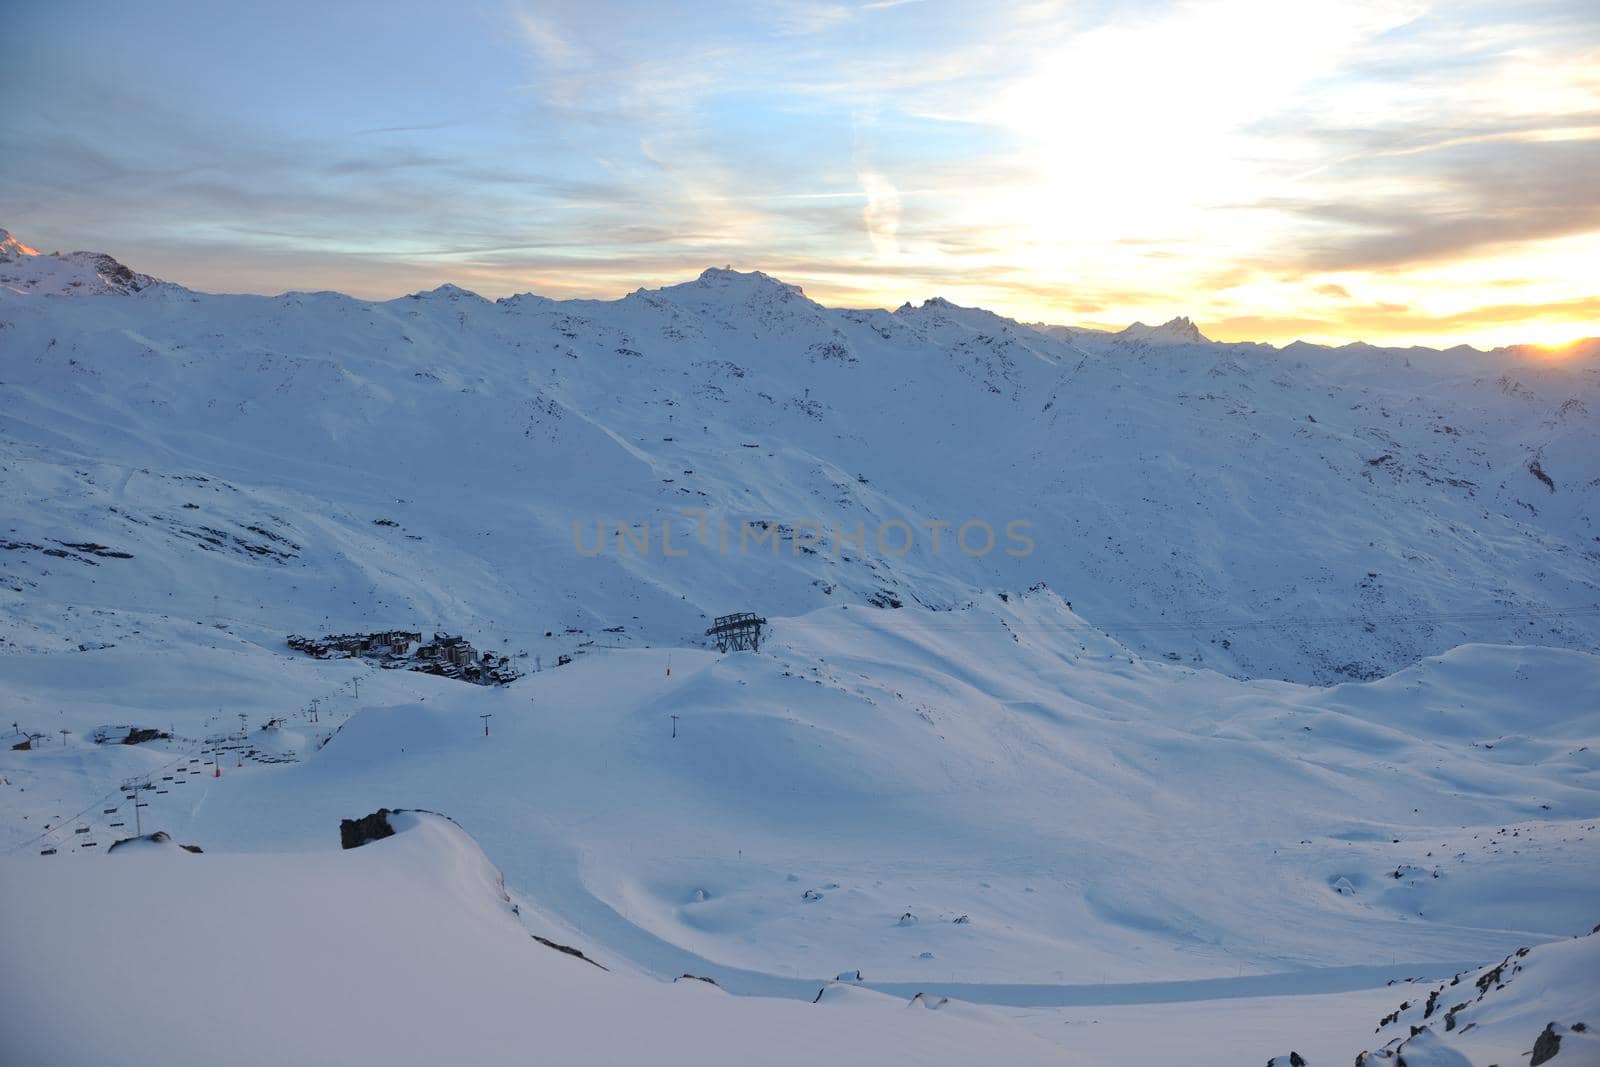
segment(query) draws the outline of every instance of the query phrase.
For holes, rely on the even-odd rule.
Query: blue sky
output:
[[[0,224],[33,246],[107,250],[138,268],[202,289],[272,292],[323,287],[383,297],[451,281],[487,294],[607,295],[685,279],[709,264],[768,270],[827,303],[889,306],[938,294],[1027,319],[1114,325],[1186,313],[1223,338],[1553,343],[1599,330],[1600,6],[1582,3],[1265,2],[948,4],[931,2],[693,4],[525,3],[38,3],[14,0],[0,8],[9,59],[0,72]]]

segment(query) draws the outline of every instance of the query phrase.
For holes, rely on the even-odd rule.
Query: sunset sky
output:
[[[606,296],[690,278],[708,265],[767,270],[827,304],[889,307],[938,295],[1031,321],[1111,326],[1188,314],[1216,339],[1553,344],[1600,332],[1600,3],[1257,2],[948,4],[935,2],[659,4],[465,2],[437,5],[284,0],[256,5],[7,1],[0,8],[7,58],[0,70],[0,225],[36,247],[108,250],[134,267],[199,289],[264,292],[325,288],[384,298],[450,281],[493,297],[527,289],[553,296]]]

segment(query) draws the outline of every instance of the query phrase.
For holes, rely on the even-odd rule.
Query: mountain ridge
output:
[[[787,292],[785,299],[799,298],[823,310],[870,311],[877,308],[831,308],[814,301],[799,286],[757,269],[742,272],[729,267],[707,267],[696,278],[653,288],[640,288],[610,300],[580,297],[553,299],[529,290],[492,299],[448,281],[428,289],[370,301],[334,290],[286,290],[277,294],[233,293],[191,289],[186,286],[132,271],[109,254],[101,252],[44,253],[21,242],[10,232],[0,227],[0,264],[10,259],[15,267],[24,256],[76,262],[136,280],[137,285],[116,285],[102,278],[102,286],[82,291],[130,293],[157,284],[200,295],[219,296],[260,296],[271,299],[313,293],[337,295],[361,303],[381,303],[430,295],[469,297],[496,304],[530,300],[580,304],[622,302],[630,297],[696,289],[727,290],[741,285],[748,291],[759,291],[764,284],[773,292]],[[1117,332],[1091,327],[1009,319],[978,307],[966,308],[938,295],[916,305],[906,301],[895,312],[936,308],[978,312],[1035,330],[1116,337],[1128,343],[1213,343],[1188,316],[1177,315],[1154,327],[1137,321]],[[1534,358],[1548,358],[1549,347],[1523,342],[1485,349],[1463,343],[1442,350],[1419,346],[1403,346],[1420,352],[1513,353]],[[1224,342],[1230,344],[1249,344],[1281,349],[1301,346],[1336,350],[1385,347],[1358,340],[1336,345],[1297,341],[1275,344],[1271,342]],[[1600,336],[1576,339],[1564,347],[1582,359],[1600,354]],[[9,283],[0,276],[0,287]]]
[[[328,627],[356,628],[388,602],[431,620],[533,621],[527,602],[569,627],[599,630],[641,615],[640,632],[654,641],[700,633],[708,618],[747,604],[796,615],[836,601],[951,607],[1044,582],[1138,651],[1249,676],[1327,682],[1380,676],[1469,640],[1596,647],[1593,488],[1600,481],[1597,366],[1492,353],[1183,342],[1124,345],[1113,335],[1031,327],[939,299],[895,311],[826,309],[770,276],[711,269],[694,281],[602,302],[515,296],[491,302],[451,285],[378,303],[334,294],[208,295],[160,283],[136,291],[78,288],[73,299],[0,289],[5,342],[13,542],[41,546],[0,555],[12,595],[65,605],[95,593],[87,580],[44,554],[54,541],[108,545],[175,572],[195,565],[221,591],[248,577],[218,570],[206,526],[257,547],[253,565],[307,568],[356,610]],[[72,636],[13,601],[8,638],[30,648],[113,640],[116,624]],[[325,621],[284,591],[258,600],[263,625],[310,633]],[[195,475],[231,488],[205,523],[174,493]],[[617,553],[617,524],[651,531],[652,558]],[[271,563],[279,549],[249,528],[274,530],[300,548],[291,562]],[[1012,521],[1035,543],[1029,556],[1007,556]],[[903,556],[884,552],[875,534],[905,535],[914,535]],[[779,531],[751,555],[745,520]],[[662,537],[696,549],[684,562],[660,557]],[[820,546],[795,543],[810,521],[827,535]],[[600,523],[605,553],[582,559]]]

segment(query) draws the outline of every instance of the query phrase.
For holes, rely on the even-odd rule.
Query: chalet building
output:
[[[421,644],[423,635],[419,632],[395,631],[387,631],[367,635],[368,653],[386,654],[394,656],[404,656],[408,654],[412,644]]]
[[[473,664],[476,658],[476,653],[472,645],[459,635],[452,635],[435,632],[432,644],[418,647],[417,654],[419,658],[429,659],[461,669]]]

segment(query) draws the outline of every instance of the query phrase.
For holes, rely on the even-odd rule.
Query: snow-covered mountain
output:
[[[1159,344],[1189,344],[1208,343],[1209,341],[1189,318],[1179,316],[1157,326],[1150,326],[1136,322],[1114,336],[1118,341],[1128,344],[1146,343]]]
[[[1600,642],[1600,533],[1594,514],[1600,470],[1600,358],[1544,363],[1521,353],[1207,344],[1184,319],[1132,336],[1057,335],[939,300],[893,312],[826,310],[769,276],[712,269],[693,282],[610,301],[486,300],[450,287],[377,304],[326,293],[219,297],[159,284],[114,297],[60,280],[97,257],[11,256],[0,306],[4,359],[4,493],[13,503],[15,548],[3,556],[5,584],[28,611],[7,613],[5,640],[38,649],[116,640],[134,613],[178,607],[173,579],[271,630],[412,623],[528,632],[618,626],[655,641],[682,641],[728,610],[794,615],[838,602],[960,607],[987,592],[1046,583],[1085,616],[1140,651],[1243,676],[1324,682],[1377,677],[1467,641],[1533,642],[1592,649]],[[63,544],[103,544],[130,562],[48,557]],[[650,557],[618,552],[617,523],[652,532]],[[46,618],[43,603],[107,611],[90,619]],[[744,536],[747,522],[778,527],[777,543]]]
[[[45,257],[37,250],[19,241],[4,229],[0,229],[0,287],[19,293],[54,295],[80,295],[114,293],[127,294],[137,292],[155,283],[150,276],[134,272],[107,254],[88,252],[54,253]]]
[[[626,1010],[669,1062],[779,1059],[965,1061],[976,1047],[1084,1063],[1258,1063],[1291,1047],[1320,1064],[1376,1047],[1371,1022],[1396,1006],[1390,978],[1443,978],[1591,928],[1600,848],[1599,346],[1555,362],[1530,349],[1436,351],[1210,343],[1187,319],[1116,333],[1022,324],[936,299],[890,312],[825,309],[773,277],[723,270],[614,301],[487,300],[451,286],[382,303],[323,293],[222,297],[150,280],[93,255],[43,256],[6,236],[0,276],[0,687],[24,750],[0,751],[0,871],[26,905],[0,917],[0,946],[50,973],[100,972],[114,901],[162,913],[138,940],[161,989],[200,1004],[209,985],[163,954],[227,927],[208,899],[250,909],[248,981],[274,987],[321,942],[346,946],[324,992],[371,979],[363,1003],[494,1000],[482,1061],[515,1060],[528,1024],[505,1004],[535,1003],[552,1048],[573,1054],[603,1017]],[[289,633],[455,632],[507,654],[524,677],[500,687],[290,650]],[[75,1049],[118,1048],[128,1062],[199,1062],[215,1033],[118,1041],[159,999],[104,1005],[119,985],[107,970]],[[437,1030],[368,1042],[320,1011],[308,1048],[437,1061]],[[358,853],[336,857],[339,822],[386,807],[444,812]],[[768,619],[761,652],[720,655],[704,633],[714,617],[740,610]],[[0,1022],[68,1010],[47,989],[0,994]],[[807,1000],[839,1024],[673,979],[687,972],[737,994]],[[396,987],[410,945],[449,961],[441,974]],[[64,962],[50,962],[56,908],[86,914]],[[203,854],[153,844],[100,859],[110,842],[160,828]],[[596,1062],[631,1062],[640,1048],[621,1032],[587,1049]],[[617,975],[529,944],[528,932],[583,949]],[[1491,1043],[1521,1041],[1529,981]],[[326,883],[329,912],[307,922],[300,899]],[[1596,998],[1586,991],[1560,1001],[1568,1028]],[[404,922],[450,936],[386,938]],[[393,902],[347,923],[365,897]]]

